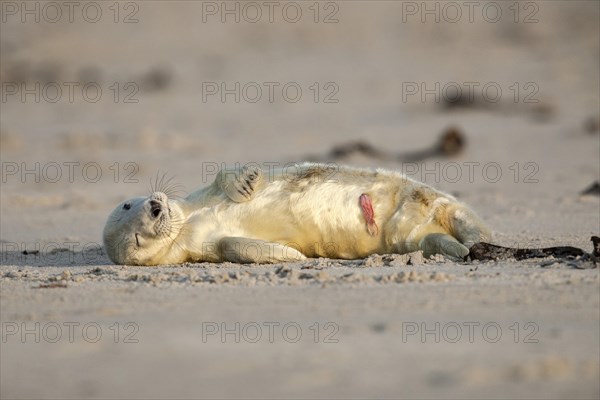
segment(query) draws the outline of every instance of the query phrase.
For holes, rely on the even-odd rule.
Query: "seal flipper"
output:
[[[220,170],[216,179],[218,187],[233,201],[239,203],[250,201],[253,198],[262,182],[263,178],[263,172],[259,167],[250,165],[234,171]]]
[[[302,253],[291,247],[277,243],[254,239],[239,237],[224,237],[219,242],[219,249],[224,260],[236,263],[269,263],[299,261],[307,258]]]
[[[458,241],[456,238],[447,234],[437,233],[433,233],[425,236],[419,243],[419,249],[423,251],[424,257],[428,258],[432,255],[437,254],[442,254],[458,261],[462,261],[469,253],[469,249]]]

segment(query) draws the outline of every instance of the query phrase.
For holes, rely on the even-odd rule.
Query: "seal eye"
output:
[[[123,209],[128,210],[131,208],[131,204],[130,203],[126,203],[123,205]]]

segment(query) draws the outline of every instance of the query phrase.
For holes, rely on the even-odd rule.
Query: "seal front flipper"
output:
[[[250,165],[237,170],[220,170],[216,178],[217,185],[232,201],[240,203],[251,200],[261,185],[263,180],[263,172],[259,167]]]
[[[219,241],[218,247],[222,257],[226,261],[237,263],[269,263],[299,261],[307,258],[297,250],[291,247],[277,243],[254,239],[239,237],[225,237]]]

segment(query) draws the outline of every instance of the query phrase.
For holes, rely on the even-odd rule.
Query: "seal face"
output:
[[[160,259],[162,255],[171,245],[178,233],[182,220],[182,212],[177,202],[168,199],[164,193],[154,192],[147,198],[139,197],[126,201],[118,205],[110,215],[103,231],[103,239],[106,251],[110,259],[117,264],[144,265],[149,265]]]
[[[121,203],[109,216],[103,235],[106,251],[111,260],[117,264],[150,265],[208,261],[217,262],[265,263],[301,260],[307,257],[324,257],[350,259],[363,258],[371,254],[398,253],[422,250],[426,256],[438,253],[460,260],[469,253],[469,247],[475,243],[489,239],[489,232],[473,211],[453,197],[393,171],[364,169],[307,163],[295,165],[293,177],[288,173],[289,169],[274,171],[266,180],[261,169],[254,166],[219,172],[214,182],[181,200],[169,199],[164,192],[155,192],[146,198],[140,197]]]

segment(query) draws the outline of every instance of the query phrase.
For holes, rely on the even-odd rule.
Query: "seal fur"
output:
[[[118,264],[146,265],[173,264],[188,262],[220,262],[267,263],[300,260],[315,257],[350,259],[364,258],[372,254],[399,253],[423,250],[426,256],[439,253],[458,259],[467,255],[472,244],[490,239],[489,230],[471,209],[451,196],[396,172],[382,169],[373,170],[322,164],[304,163],[266,174],[255,166],[236,171],[221,171],[213,183],[191,194],[182,200],[170,199],[162,192],[156,192],[145,198],[136,198],[120,204],[110,215],[104,230],[105,249],[112,261]],[[375,236],[365,227],[365,218],[358,199],[366,195],[371,201],[373,222],[379,228]]]

